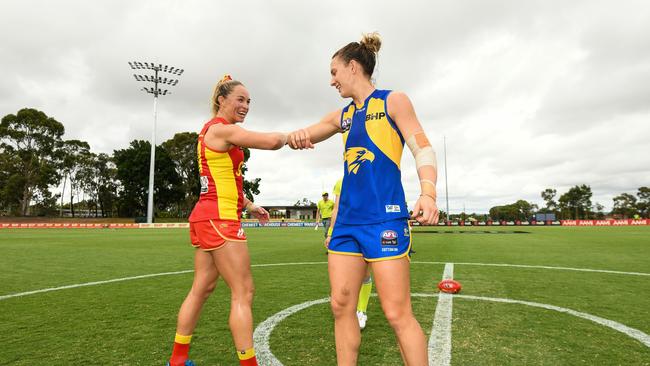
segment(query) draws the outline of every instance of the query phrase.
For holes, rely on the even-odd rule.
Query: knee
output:
[[[398,331],[408,325],[408,324],[413,317],[411,312],[409,310],[399,306],[388,306],[384,308],[384,312],[387,320],[391,327],[397,331]]]
[[[352,304],[350,291],[347,289],[342,289],[341,291],[335,292],[333,291],[331,295],[331,301],[330,301],[332,312],[335,318],[339,317],[349,311],[353,307],[352,305],[356,306],[356,304]]]
[[[254,297],[255,289],[254,285],[252,281],[247,281],[239,285],[235,288],[231,288],[231,297],[233,302],[239,302],[252,303],[253,297]]]
[[[211,295],[214,290],[216,286],[216,281],[213,282],[206,285],[198,286],[193,286],[191,292],[194,296],[204,301]]]

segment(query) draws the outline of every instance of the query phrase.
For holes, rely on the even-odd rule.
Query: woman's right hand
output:
[[[324,246],[327,250],[329,248],[329,244],[331,239],[331,236],[327,236],[325,240],[324,241]]]

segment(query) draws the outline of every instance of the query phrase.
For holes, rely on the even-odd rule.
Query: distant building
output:
[[[317,210],[317,205],[303,206],[268,206],[264,205],[263,207],[268,211],[271,219],[281,219],[304,220],[311,220],[315,219]]]
[[[541,222],[550,221],[556,221],[556,217],[555,213],[536,213],[535,216],[535,221]]]

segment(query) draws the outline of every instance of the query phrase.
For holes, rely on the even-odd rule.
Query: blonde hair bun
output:
[[[380,36],[378,32],[373,32],[371,33],[363,34],[360,44],[366,48],[370,51],[374,53],[378,53],[381,47],[381,40]]]

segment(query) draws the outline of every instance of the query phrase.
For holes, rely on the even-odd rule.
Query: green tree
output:
[[[20,195],[15,192],[21,192],[24,184],[24,179],[20,171],[21,162],[18,156],[5,150],[1,145],[0,148],[0,209],[10,215],[14,215],[19,214]]]
[[[649,218],[650,214],[650,187],[644,187],[646,186],[638,188],[637,194],[637,208],[641,216],[645,218]]]
[[[603,205],[597,202],[596,202],[593,207],[592,209],[595,214],[595,218],[600,220],[605,218],[604,207]]]
[[[623,193],[613,198],[614,203],[612,213],[620,215],[627,219],[632,217],[638,213],[637,204],[637,199],[634,195],[627,193]]]
[[[107,154],[100,153],[96,158],[93,169],[95,173],[95,185],[97,192],[97,200],[103,217],[112,217],[117,201],[117,189],[116,174],[117,170],[115,164]]]
[[[95,213],[95,217],[99,217],[99,211],[101,211],[103,217],[112,217],[116,203],[117,195],[117,185],[115,181],[115,177],[116,171],[115,166],[108,155],[103,153],[97,154],[90,153],[88,157],[84,162],[79,173],[79,179],[81,188],[88,194],[89,198],[85,203],[88,209],[94,209]]]
[[[244,163],[242,167],[242,176],[244,177],[243,182],[243,190],[245,197],[254,203],[254,196],[260,193],[259,187],[260,187],[261,178],[254,178],[251,180],[246,180],[246,173],[248,169],[246,163],[250,158],[250,149],[246,148],[241,148],[244,152]]]
[[[120,216],[143,216],[146,212],[146,207],[148,191],[150,148],[150,142],[141,140],[133,140],[128,148],[114,151],[113,159],[116,166],[116,177],[120,185],[118,210]],[[174,163],[165,149],[157,145],[155,156],[154,187],[154,211],[164,211],[172,204],[182,199],[181,179],[174,167]]]
[[[94,209],[95,213],[95,217],[98,217],[98,207],[97,196],[96,177],[95,179],[96,172],[95,167],[97,163],[97,154],[90,152],[84,161],[77,175],[77,178],[80,189],[89,197],[83,202],[78,202],[79,208],[83,205],[85,209],[89,211]]]
[[[523,200],[519,200],[514,204],[520,214],[519,219],[523,221],[524,220],[528,220],[533,216],[534,212],[538,210],[538,206],[536,204]]]
[[[80,172],[89,165],[92,158],[89,145],[87,142],[78,140],[65,140],[62,144],[59,150],[61,161],[60,165],[63,182],[63,192],[65,192],[66,185],[66,181],[70,181],[70,208],[72,217],[75,217],[74,204],[74,195],[80,190],[81,186]],[[61,195],[61,214],[63,207],[63,195]]]
[[[559,207],[562,217],[566,219],[568,218],[575,219],[585,218],[589,217],[590,209],[592,205],[591,201],[592,193],[590,186],[584,185],[577,185],[573,187],[567,192],[560,196],[559,201]]]
[[[529,220],[538,207],[537,205],[524,200],[519,200],[515,202],[516,203],[501,206],[497,206],[493,207],[489,210],[489,215],[492,220],[501,221],[501,220],[510,221],[515,221],[519,220],[524,221]]]
[[[181,180],[182,199],[177,204],[178,217],[188,217],[194,205],[198,199],[200,189],[199,170],[197,162],[197,150],[198,134],[191,132],[176,133],[173,138],[162,143],[161,145],[167,152],[174,164],[174,168]]]
[[[493,221],[499,221],[503,220],[508,221],[513,221],[517,219],[519,212],[517,208],[513,205],[504,205],[500,206],[496,206],[489,209],[489,214]]]
[[[3,117],[0,123],[0,148],[3,154],[7,154],[17,157],[17,159],[2,159],[14,165],[10,169],[14,173],[5,178],[12,191],[7,193],[18,197],[19,205],[18,214],[23,215],[28,215],[32,200],[43,201],[50,200],[52,196],[48,186],[56,184],[60,178],[57,170],[58,150],[64,130],[64,125],[44,113],[35,109],[24,108],[20,110],[15,114],[9,114]]]
[[[54,195],[44,196],[40,196],[41,192],[40,191],[36,193],[36,197],[32,201],[37,203],[31,205],[29,209],[30,215],[35,216],[55,216],[57,213],[57,205],[56,203],[59,196],[58,194]]]
[[[556,211],[557,209],[557,202],[554,201],[554,197],[556,196],[557,192],[555,189],[548,188],[541,192],[541,196],[544,201],[546,202],[546,207],[542,210],[546,213],[551,213]]]

